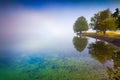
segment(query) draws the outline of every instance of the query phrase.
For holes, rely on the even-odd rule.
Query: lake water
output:
[[[57,38],[59,37],[46,38],[42,39],[34,38],[22,40],[10,42],[5,41],[1,42],[0,51],[0,80],[120,80],[120,48],[116,47],[111,44],[109,44],[106,42],[83,36],[79,37],[75,36],[70,36],[72,37],[61,38],[63,37]]]

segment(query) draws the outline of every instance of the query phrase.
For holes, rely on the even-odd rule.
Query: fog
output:
[[[73,22],[68,23],[67,19],[65,19],[64,15],[63,17],[59,17],[59,18],[53,14],[50,14],[43,11],[37,10],[27,9],[21,8],[17,10],[12,10],[2,14],[1,15],[2,18],[0,20],[0,37],[1,41],[0,41],[5,47],[6,49],[6,46],[15,50],[31,50],[41,48],[45,48],[51,44],[56,43],[59,41],[57,40],[61,40],[61,45],[62,41],[67,41],[65,40],[69,37],[73,37],[73,29],[72,31]],[[2,45],[1,47],[3,47]]]
[[[103,7],[99,6],[95,7],[96,5],[91,7],[87,7],[79,5],[75,6],[75,5],[53,5],[49,5],[45,6],[42,8],[27,7],[22,5],[8,5],[10,6],[0,8],[0,44],[3,44],[6,48],[6,46],[12,48],[14,48],[14,50],[21,49],[25,49],[23,50],[29,49],[29,50],[41,48],[46,48],[44,47],[51,45],[49,44],[57,43],[62,44],[62,42],[67,41],[68,38],[72,39],[72,38],[74,35],[73,27],[74,23],[78,17],[83,16],[85,16],[88,22],[89,23],[90,23],[90,19],[93,15],[95,13],[101,10],[108,8],[108,5],[102,6]],[[109,5],[110,8],[113,12],[116,7],[115,5],[113,6]],[[61,43],[57,42],[60,41]],[[4,47],[2,46],[0,46],[0,47]],[[93,30],[88,30],[91,31]],[[12,47],[11,46],[12,44]]]

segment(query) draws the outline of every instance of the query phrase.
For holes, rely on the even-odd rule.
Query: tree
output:
[[[110,10],[108,9],[101,11],[96,14],[95,13],[93,17],[91,17],[91,21],[90,26],[91,24],[92,29],[96,30],[96,32],[100,31],[104,33],[105,36],[106,31],[109,30],[116,30],[116,25],[115,20],[116,22],[115,18],[112,18],[111,14],[112,14]]]
[[[115,20],[116,19],[112,18],[111,14],[112,14],[110,10],[108,9],[101,11],[100,14],[100,23],[99,30],[103,32],[104,36],[107,30],[113,30],[111,29],[115,30],[115,29],[111,27],[115,27]],[[112,22],[112,23],[111,24],[111,22]]]
[[[114,17],[115,17],[117,25],[117,28],[120,28],[120,11],[117,7],[116,10],[112,15]]]
[[[74,24],[73,28],[74,32],[79,33],[80,33],[81,35],[82,31],[87,31],[88,29],[88,24],[86,19],[84,19],[86,18],[82,16],[78,18]]]
[[[100,28],[99,28],[102,32],[103,30],[104,36],[106,32],[108,30],[116,30],[116,25],[117,27],[115,20],[116,22],[115,18],[108,18],[104,20],[100,23]]]
[[[96,30],[96,34],[97,33],[99,29],[97,28],[99,28],[100,18],[99,13],[96,13],[96,15],[95,13],[93,17],[91,17],[91,23],[89,24],[93,30]]]
[[[88,41],[89,40],[85,37],[74,37],[73,40],[74,47],[75,47],[77,51],[81,52],[86,48]]]
[[[100,14],[100,21],[102,21],[108,18],[111,18],[111,14],[112,14],[110,10],[108,9],[101,11]]]

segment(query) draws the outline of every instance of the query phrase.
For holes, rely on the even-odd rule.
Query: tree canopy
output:
[[[99,13],[96,13],[96,15],[95,13],[93,17],[91,17],[91,21],[90,25],[92,29],[97,31],[99,26],[100,21],[99,20]]]
[[[115,17],[117,25],[117,29],[118,27],[120,30],[120,12],[119,8],[114,9],[117,10],[111,15],[114,17]]]
[[[112,14],[110,10],[108,9],[101,11],[93,15],[95,16],[91,17],[91,21],[90,25],[92,29],[96,30],[96,32],[101,31],[105,34],[107,30],[116,30],[116,25],[117,27],[116,22],[115,18],[114,18],[111,16]]]
[[[104,35],[106,31],[109,30],[116,30],[116,26],[117,26],[115,22],[116,21],[115,18],[108,18],[104,20],[100,23],[100,28],[99,29],[104,32]]]
[[[78,33],[82,33],[82,31],[87,31],[88,29],[88,25],[87,21],[85,17],[82,16],[78,18],[74,24],[73,28],[74,32]]]

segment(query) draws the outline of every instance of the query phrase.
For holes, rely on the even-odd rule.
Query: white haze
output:
[[[65,7],[58,7],[54,6],[48,7],[41,9],[36,9],[21,7],[14,9],[10,8],[7,10],[0,13],[0,35],[1,41],[3,38],[3,41],[11,43],[15,43],[16,44],[12,47],[19,49],[29,49],[29,50],[41,48],[42,49],[47,47],[45,46],[48,46],[54,43],[56,43],[61,42],[61,46],[63,41],[64,43],[69,37],[71,40],[74,35],[73,28],[74,23],[78,17],[83,16],[87,18],[88,24],[90,21],[90,17],[92,17],[94,13],[95,13],[101,10],[108,8],[107,6],[101,7],[85,7],[83,8],[79,6]],[[117,6],[113,6],[111,7],[109,6],[112,10],[113,12],[116,7]]]

